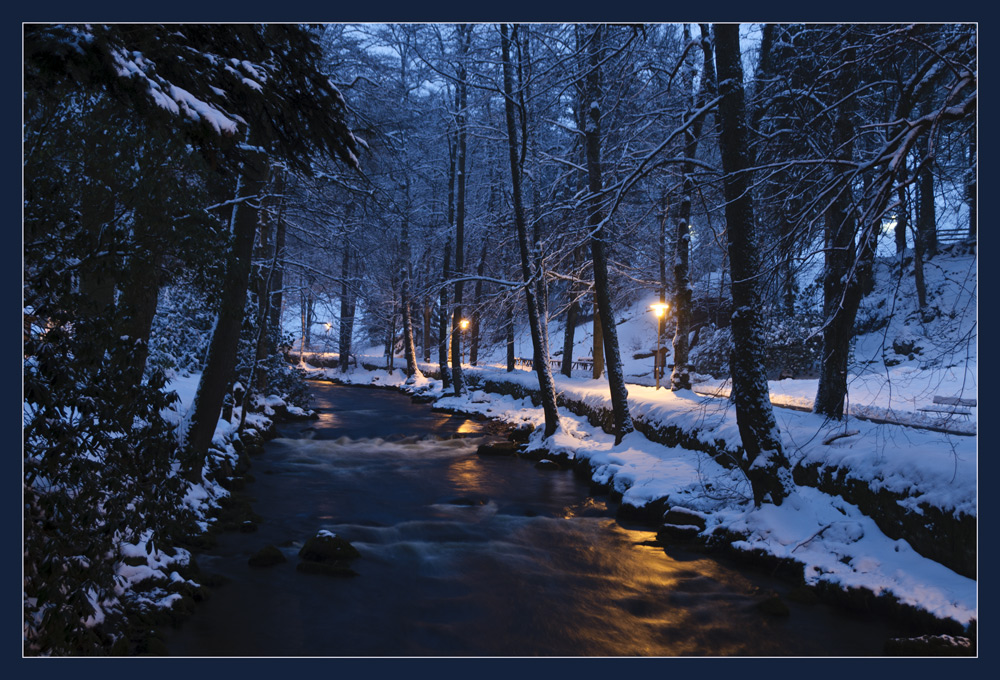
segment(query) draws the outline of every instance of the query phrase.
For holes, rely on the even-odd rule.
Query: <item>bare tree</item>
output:
[[[760,259],[748,170],[753,166],[748,138],[738,24],[715,24],[716,63],[722,100],[719,105],[721,128],[721,145],[726,203],[726,229],[732,277],[733,314],[732,319],[733,350],[730,356],[733,394],[744,456],[740,463],[751,484],[755,505],[768,501],[780,506],[790,483],[789,463],[783,451],[778,428],[773,414],[764,367],[764,342],[761,318]]]

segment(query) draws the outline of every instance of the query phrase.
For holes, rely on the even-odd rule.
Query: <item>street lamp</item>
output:
[[[459,321],[459,325],[460,329],[464,332],[469,328],[470,321],[464,318]],[[465,351],[464,343],[461,343],[460,363],[464,364],[464,349]]]
[[[660,354],[660,320],[664,317],[669,305],[661,302],[652,304],[650,307],[657,319],[656,342],[656,351],[654,359],[654,371],[656,382],[656,390],[660,388],[661,361]]]

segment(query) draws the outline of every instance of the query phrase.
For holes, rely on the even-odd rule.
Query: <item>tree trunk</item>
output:
[[[149,341],[156,310],[160,285],[160,270],[164,250],[153,234],[164,233],[158,225],[150,225],[149,218],[139,213],[136,217],[134,229],[134,243],[130,254],[126,276],[129,285],[122,287],[118,304],[121,318],[119,335],[129,338],[132,348],[126,359],[123,381],[127,388],[136,388],[141,384],[149,352]]]
[[[902,256],[906,248],[906,234],[909,223],[909,204],[907,198],[907,188],[902,180],[897,188],[898,206],[896,213],[896,226],[894,232],[896,251],[902,261]],[[905,178],[906,172],[904,164],[901,173],[902,177]]]
[[[722,100],[719,106],[721,129],[720,147],[724,176],[726,226],[732,281],[733,314],[732,319],[733,350],[730,357],[733,393],[739,430],[744,450],[741,465],[750,482],[756,507],[768,500],[779,506],[787,494],[790,483],[789,464],[783,452],[769,397],[764,365],[764,349],[759,278],[761,268],[753,206],[747,169],[753,166],[747,131],[738,24],[715,24],[716,58]]]
[[[456,207],[455,222],[455,275],[461,278],[464,273],[466,174],[467,133],[466,127],[467,107],[467,74],[465,60],[470,45],[472,30],[471,26],[463,25],[459,27],[459,63],[457,73],[457,103],[456,122],[458,147],[456,161],[456,177],[457,189],[455,203]],[[464,282],[460,280],[455,284],[455,298],[452,316],[452,329],[451,342],[452,380],[455,396],[461,396],[465,391],[462,367],[462,331],[460,325],[462,321]]]
[[[913,233],[914,245],[914,250],[913,261],[915,285],[917,296],[919,309],[923,312],[927,305],[927,297],[923,266],[924,260],[924,249],[923,242],[920,238],[918,233]]]
[[[108,235],[114,231],[108,227],[115,222],[115,199],[113,191],[101,181],[90,181],[84,193],[84,198],[80,210],[80,219],[83,230],[88,234],[94,250],[79,266],[79,292],[85,297],[89,306],[88,315],[108,318],[115,302],[115,292],[118,274],[117,267],[111,254],[115,249]]]
[[[417,363],[417,358],[411,312],[410,286],[411,274],[411,264],[409,234],[409,217],[407,211],[403,216],[400,248],[401,256],[400,268],[403,276],[401,292],[401,300],[404,352],[406,363],[407,383],[412,384],[415,380],[422,379],[423,375]],[[409,204],[409,182],[407,181],[406,189],[407,197],[407,207]]]
[[[513,307],[513,301],[506,308],[505,315],[507,372],[514,372],[516,365],[514,324]]]
[[[304,360],[304,354],[307,342],[306,341],[307,326],[306,315],[307,317],[306,293],[304,285],[304,280],[300,275],[300,284],[301,288],[299,293],[301,334],[300,344],[299,361],[300,365]]]
[[[281,338],[281,323],[283,302],[284,268],[283,260],[285,254],[286,232],[287,227],[284,217],[283,211],[285,203],[284,193],[286,184],[285,170],[282,168],[279,173],[276,191],[278,194],[279,200],[275,225],[275,261],[271,276],[269,315],[272,332],[268,337],[268,354],[272,354],[277,351],[277,343]]]
[[[568,377],[572,377],[572,368],[575,338],[575,328],[578,320],[580,309],[579,299],[580,295],[579,286],[575,281],[570,281],[567,290],[568,303],[565,329],[561,373]],[[573,274],[574,278],[578,276],[582,265],[582,257],[581,248],[577,247],[573,250],[574,258]]]
[[[470,346],[470,365],[477,366],[478,362],[478,354],[480,342],[480,323],[481,319],[480,308],[483,291],[483,282],[482,278],[484,274],[487,254],[487,239],[484,237],[477,270],[477,279],[474,291],[473,308],[470,331],[471,335]]]
[[[661,201],[659,225],[658,250],[659,276],[660,287],[659,288],[659,302],[665,304],[666,302],[668,284],[667,279],[667,267],[666,226],[668,218],[668,205],[665,191],[661,195]],[[657,326],[657,338],[662,337],[665,325],[665,317],[658,317]]]
[[[600,155],[601,78],[600,65],[603,50],[602,46],[603,26],[595,25],[588,51],[589,63],[586,77],[587,85],[587,125],[585,130],[589,193],[588,204],[588,225],[592,231],[591,246],[593,261],[595,296],[598,313],[595,317],[595,373],[598,356],[597,349],[597,316],[600,316],[601,343],[603,344],[615,425],[615,440],[618,445],[625,436],[634,430],[629,410],[615,322],[611,305],[606,244],[606,230],[602,225],[602,213],[599,195],[602,189],[602,173]]]
[[[312,277],[307,277],[307,286],[305,300],[306,304],[305,309],[305,324],[304,339],[305,345],[311,349],[311,329],[313,324],[314,316],[313,312],[314,300],[312,293],[312,289],[313,281]]]
[[[673,358],[674,366],[671,378],[671,391],[691,390],[690,373],[688,362],[691,308],[693,292],[690,283],[690,269],[689,265],[692,195],[694,191],[692,176],[695,170],[694,163],[699,145],[704,118],[699,116],[685,134],[685,162],[683,166],[684,176],[678,216],[673,273],[674,277],[674,308],[675,334],[673,340]],[[695,111],[703,107],[711,83],[703,77],[697,94],[691,95],[688,107],[688,116],[693,116]],[[685,93],[690,93],[693,88],[693,67],[688,61],[684,74]],[[703,50],[707,59],[711,60],[713,48],[710,41],[703,40]],[[685,24],[684,34],[688,38],[688,31]],[[666,205],[662,208],[666,219]],[[661,280],[666,281],[661,272]]]
[[[861,290],[855,270],[856,261],[855,238],[857,229],[851,187],[851,173],[842,164],[830,168],[831,185],[837,193],[824,216],[825,247],[823,284],[824,304],[823,343],[819,381],[814,407],[815,412],[836,420],[843,419],[847,390],[847,376],[854,323],[861,296]],[[843,67],[836,83],[842,102],[838,109],[833,131],[832,148],[836,149],[838,159],[849,163],[853,158],[855,128],[853,118],[857,109],[857,98],[851,94],[854,90],[854,76],[851,68]]]
[[[268,329],[270,318],[270,288],[276,250],[271,242],[272,225],[265,212],[261,217],[258,227],[259,239],[256,258],[257,264],[252,265],[252,274],[251,279],[257,300],[257,308],[256,317],[257,333],[254,345],[254,356],[251,366],[244,402],[244,411],[241,417],[241,428],[245,417],[246,405],[254,391],[263,391],[266,386],[266,375],[256,369],[268,354]]]
[[[534,352],[533,365],[538,380],[545,421],[544,438],[551,436],[558,429],[559,421],[554,384],[548,360],[548,349],[541,331],[539,312],[532,283],[532,266],[528,246],[528,239],[522,200],[520,170],[518,162],[517,143],[513,97],[513,82],[510,55],[510,42],[506,23],[501,25],[501,34],[506,123],[511,177],[512,195],[521,261],[522,276],[529,317],[530,330]]]
[[[692,296],[689,274],[689,255],[690,233],[689,217],[690,213],[690,195],[685,193],[681,206],[677,227],[675,246],[674,281],[674,310],[675,332],[673,340],[673,359],[674,365],[671,377],[671,391],[690,390],[691,386],[688,362],[689,345],[690,311]],[[690,181],[685,178],[685,189]]]
[[[272,331],[270,324],[271,315],[270,302],[270,294],[274,285],[272,279],[277,266],[278,250],[273,247],[271,254],[271,260],[266,267],[262,264],[259,269],[266,272],[264,279],[260,281],[257,320],[257,333],[254,359],[251,363],[241,406],[240,420],[237,430],[239,434],[243,433],[247,416],[254,391],[261,394],[266,393],[267,386],[266,375],[261,369],[262,363],[269,354],[267,338]],[[267,252],[264,235],[262,226],[261,240],[262,244],[262,251]]]
[[[352,263],[351,258],[351,244],[344,238],[341,271],[340,316],[338,346],[338,354],[340,373],[346,373],[349,369],[350,357],[352,350],[353,331],[355,302],[355,292],[350,284]]]
[[[188,477],[193,480],[200,479],[205,460],[219,417],[224,397],[233,378],[251,268],[251,261],[258,219],[258,211],[250,200],[244,200],[234,209],[233,228],[233,244],[228,259],[216,325],[210,345],[206,365],[187,419],[187,427],[181,430],[181,444],[186,451],[185,466]],[[261,154],[248,154],[243,170],[241,187],[237,195],[243,199],[260,195],[264,191],[267,174],[266,158]]]
[[[934,192],[934,180],[931,162],[930,158],[925,158],[925,162],[921,164],[917,172],[918,205],[917,214],[917,239],[919,239],[924,258],[929,259],[935,256],[938,250],[937,243]]]
[[[422,306],[423,316],[423,341],[422,345],[423,353],[423,360],[427,363],[431,362],[432,330],[432,319],[433,307],[429,302],[425,301]]]
[[[450,277],[451,232],[449,230],[444,247],[443,257],[442,282],[440,292],[438,349],[439,353],[439,371],[441,375],[443,389],[448,389],[451,385],[451,377],[449,365],[449,338],[448,323],[450,318],[448,292],[445,283]]]
[[[530,138],[536,100],[531,95],[530,89],[532,82],[531,74],[532,70],[530,44],[530,26],[514,24],[511,29],[511,42],[519,46],[517,68],[518,110],[521,122],[521,153],[519,161],[519,169],[523,179],[524,175],[523,168],[531,142]],[[548,325],[548,293],[545,275],[542,242],[543,232],[539,183],[531,179],[532,213],[532,232],[530,249],[535,274],[536,302],[539,311],[540,325],[544,346],[549,348]]]
[[[977,130],[975,124],[970,128],[969,139],[969,149],[968,174],[966,189],[966,195],[968,206],[969,214],[968,237],[970,241],[976,241],[977,237],[977,174],[978,170],[977,151]]]

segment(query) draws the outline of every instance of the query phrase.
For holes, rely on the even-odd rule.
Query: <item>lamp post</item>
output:
[[[656,352],[654,356],[654,372],[656,383],[656,390],[660,388],[661,361],[660,354],[660,321],[664,316],[669,306],[665,303],[656,303],[649,306],[657,318],[656,333]]]
[[[470,324],[470,320],[464,318],[459,321],[459,326],[462,332],[467,330]],[[464,364],[464,352],[465,350],[464,343],[462,343],[461,348],[460,363]]]

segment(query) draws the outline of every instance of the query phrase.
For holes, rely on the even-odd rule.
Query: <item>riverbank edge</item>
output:
[[[142,589],[160,587],[176,597],[165,607],[145,607],[126,612],[119,638],[106,653],[111,656],[170,656],[161,631],[168,627],[177,627],[190,617],[198,603],[210,597],[213,589],[225,584],[225,578],[201,570],[194,553],[210,549],[224,532],[254,532],[262,518],[253,511],[254,498],[245,492],[247,483],[253,481],[252,458],[262,454],[266,443],[277,436],[277,428],[280,423],[315,419],[319,416],[311,411],[293,413],[284,402],[277,403],[271,397],[257,399],[252,403],[242,432],[238,434],[234,431],[215,439],[206,460],[204,482],[216,484],[227,493],[204,501],[202,509],[208,525],[203,531],[190,531],[174,537],[173,544],[160,549],[168,554],[176,554],[178,548],[189,552],[187,563],[175,563],[170,566],[181,578],[176,580],[151,578],[141,582]],[[148,561],[145,557],[138,560],[144,564]],[[128,557],[123,563],[131,564]]]
[[[673,505],[668,498],[656,499],[640,507],[623,502],[622,495],[611,486],[594,482],[594,471],[589,460],[556,455],[548,451],[528,451],[522,444],[515,455],[537,461],[544,457],[572,468],[576,474],[592,484],[592,493],[602,493],[618,504],[616,519],[658,529],[657,543],[666,550],[672,545],[689,552],[702,551],[778,577],[796,587],[796,591],[818,600],[850,611],[877,615],[883,617],[915,635],[950,636],[970,639],[971,645],[968,655],[976,655],[977,620],[965,625],[953,619],[938,617],[923,609],[901,602],[892,593],[879,593],[863,588],[846,588],[827,582],[807,584],[804,577],[803,564],[795,560],[779,557],[758,549],[750,551],[738,548],[733,544],[746,538],[734,533],[716,531],[709,537],[693,532],[678,532],[664,526],[663,516]],[[636,429],[652,441],[669,446],[678,446],[704,452],[723,465],[729,465],[730,456],[739,456],[742,450],[698,438],[697,432],[687,432],[677,427],[652,427],[640,417],[632,416]],[[410,385],[345,382],[334,377],[311,375],[310,379],[352,386],[394,390],[408,394],[417,401],[431,404],[433,409],[486,420],[494,420],[480,412],[433,406],[435,400],[426,398]],[[469,388],[518,398],[527,398],[537,405],[541,402],[536,391],[519,384],[492,379],[480,380],[473,373],[465,373]],[[613,416],[609,409],[603,409],[559,395],[558,404],[608,433],[613,433]],[[801,471],[794,475],[796,483],[840,496],[852,504],[850,488],[837,486],[847,475],[817,475],[823,486],[808,483],[810,475]],[[358,368],[373,372],[385,369],[362,361]],[[436,372],[422,369],[425,377],[440,379]],[[888,492],[872,495],[884,502]],[[859,505],[863,513],[870,514],[866,507]]]

